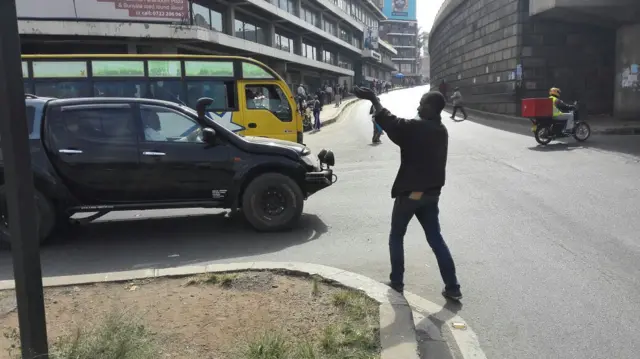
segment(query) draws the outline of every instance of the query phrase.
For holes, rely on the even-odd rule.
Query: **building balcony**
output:
[[[393,61],[396,62],[415,61],[418,59],[416,57],[395,57],[397,58],[392,58]]]

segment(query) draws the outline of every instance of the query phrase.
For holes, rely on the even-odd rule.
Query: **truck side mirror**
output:
[[[196,107],[197,114],[200,121],[204,121],[205,116],[206,114],[206,110],[214,101],[212,98],[204,97],[197,100]]]
[[[202,137],[203,141],[209,144],[214,144],[216,139],[216,132],[214,129],[206,127],[202,129]]]

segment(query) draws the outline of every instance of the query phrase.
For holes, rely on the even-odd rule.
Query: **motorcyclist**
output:
[[[565,104],[560,98],[561,94],[561,90],[555,87],[550,89],[549,96],[552,101],[553,105],[553,119],[566,121],[564,132],[569,133],[573,130],[574,122],[574,112],[577,106]]]

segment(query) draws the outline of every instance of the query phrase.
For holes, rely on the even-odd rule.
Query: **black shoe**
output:
[[[463,297],[461,291],[458,289],[454,290],[448,289],[444,289],[441,294],[446,298],[455,301],[460,301],[462,298]]]
[[[399,293],[402,294],[404,289],[404,284],[395,283],[391,282],[387,282],[386,284],[393,289]]]

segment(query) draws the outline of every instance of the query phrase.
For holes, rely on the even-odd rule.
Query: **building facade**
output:
[[[591,114],[612,114],[619,118],[640,119],[640,84],[638,80],[640,55],[637,44],[640,37],[640,1],[629,0],[446,0],[437,16],[429,38],[429,52],[431,59],[431,85],[438,88],[444,80],[448,88],[460,87],[468,106],[481,110],[519,116],[521,99],[531,97],[546,97],[550,87],[562,88],[564,100],[580,100]]]
[[[416,84],[420,82],[421,75],[420,70],[420,49],[418,45],[418,28],[417,21],[395,20],[386,20],[380,23],[380,38],[387,42],[397,50],[397,55],[391,59],[396,67],[398,72],[405,76],[397,81],[407,84],[411,82]]]
[[[293,89],[301,83],[314,90],[325,83],[347,84],[350,89],[354,83],[362,82],[368,73],[371,78],[380,79],[392,70],[383,59],[396,51],[389,45],[372,55],[372,51],[364,48],[365,34],[369,28],[376,28],[385,17],[377,4],[371,0],[249,0],[236,1],[216,0],[133,0],[124,2],[97,0],[20,0],[17,6],[23,54],[124,53],[228,54],[251,57],[266,63],[279,73]]]

